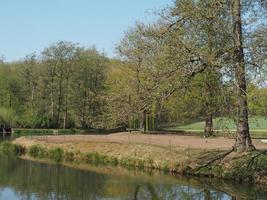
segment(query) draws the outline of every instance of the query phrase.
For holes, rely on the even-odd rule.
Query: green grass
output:
[[[60,135],[64,135],[83,134],[97,134],[101,135],[102,134],[113,133],[121,131],[123,131],[124,130],[116,129],[78,129],[74,128],[68,129],[43,129],[19,128],[14,128],[13,131],[13,135],[14,137],[29,136],[36,136],[53,135],[55,134]]]
[[[263,117],[250,117],[249,120],[251,132],[254,134],[258,134],[265,133],[267,134],[267,118]],[[177,131],[196,132],[203,132],[205,122],[203,121],[199,121],[201,122],[194,122],[189,124],[181,125],[170,127],[165,127],[164,130],[173,131]],[[213,122],[214,124],[214,129],[220,131],[235,131],[236,127],[236,126],[233,119],[227,118],[215,118]]]
[[[7,141],[3,141],[5,142],[0,142],[0,154],[8,155],[17,156],[24,154],[26,151],[26,150],[22,145],[16,144],[11,143]]]
[[[69,135],[78,133],[82,133],[86,131],[85,130],[75,129],[28,129],[16,128],[12,131],[14,131],[13,135],[16,137],[24,136],[39,135],[39,136],[46,135],[53,135],[55,133],[54,130],[56,131],[56,134],[61,135]]]

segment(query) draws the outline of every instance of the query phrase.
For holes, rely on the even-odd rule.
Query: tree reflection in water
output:
[[[231,197],[221,192],[213,191],[205,188],[204,190],[200,189],[194,189],[189,186],[188,187],[180,186],[172,186],[168,188],[156,188],[150,183],[146,183],[148,184],[141,185],[137,185],[136,188],[134,195],[134,200],[138,200],[149,199],[154,200],[171,199],[188,200],[199,199],[208,200],[217,199],[215,200],[231,199]]]
[[[219,183],[210,185],[210,183],[195,181],[191,181],[191,179],[176,178],[168,176],[158,175],[154,177],[147,175],[135,175],[131,172],[127,174],[113,175],[106,173],[79,170],[57,165],[44,164],[7,157],[0,156],[0,199],[10,199],[15,200],[19,199],[32,200],[86,200],[96,199],[151,200],[159,200],[166,199],[170,200],[191,199],[211,200],[214,199],[218,200],[239,199],[267,199],[267,193],[260,191],[260,192],[250,187],[248,188],[245,187],[239,188],[233,185]],[[227,195],[222,188],[226,188],[226,192],[232,195]]]

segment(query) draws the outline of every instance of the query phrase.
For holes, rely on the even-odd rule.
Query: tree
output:
[[[238,103],[237,130],[237,140],[235,145],[238,150],[243,151],[247,149],[254,149],[249,133],[248,118],[248,113],[246,89],[246,80],[245,59],[243,43],[243,30],[242,17],[244,17],[241,12],[241,2],[237,0],[230,1],[231,9],[232,13],[229,13],[229,1],[213,1],[207,0],[203,1],[177,0],[174,7],[171,10],[171,14],[167,18],[173,23],[169,23],[167,30],[170,32],[177,32],[183,30],[186,34],[185,38],[177,37],[188,56],[191,54],[191,58],[197,58],[198,63],[194,64],[200,64],[205,68],[220,69],[221,72],[228,71],[231,77],[235,77],[237,88],[236,87]],[[231,33],[231,29],[235,29],[233,33]],[[247,10],[245,14],[249,14]]]
[[[132,107],[131,111],[135,110],[130,118],[133,122],[137,118],[140,123],[140,127],[146,132],[149,128],[149,117],[153,122],[155,119],[155,105],[160,104],[160,95],[164,93],[164,89],[166,85],[164,77],[161,73],[162,73],[162,66],[159,65],[160,60],[162,54],[160,54],[160,48],[157,34],[160,27],[154,26],[146,26],[143,24],[137,24],[134,28],[127,32],[125,36],[118,47],[118,50],[122,58],[128,63],[128,67],[130,78],[127,82],[127,85],[130,89],[131,93],[127,92],[128,104]]]
[[[132,120],[134,123],[133,127],[139,126],[139,123],[137,126],[135,121],[139,118],[139,113],[135,106],[136,99],[136,95],[131,83],[134,81],[135,76],[129,65],[129,63],[118,60],[111,60],[108,68],[107,77],[105,81],[106,93],[106,99],[107,105],[105,111],[105,118],[108,119],[107,127],[114,127],[127,126]]]
[[[204,137],[210,137],[213,133],[213,117],[223,114],[222,110],[226,107],[224,100],[225,93],[223,90],[227,89],[223,85],[219,76],[219,73],[217,74],[212,71],[205,71],[205,72],[198,74],[190,80],[186,86],[173,94],[164,105],[165,110],[165,117],[175,120],[174,122],[187,123],[193,120],[204,120]]]
[[[226,53],[231,47],[231,34],[229,24],[229,20],[227,8],[219,2],[207,0],[203,1],[177,0],[175,4],[165,16],[163,16],[163,21],[166,21],[167,27],[163,33],[163,37],[169,37],[168,48],[169,48],[168,57],[175,66],[173,75],[179,80],[182,78],[185,79],[184,83],[190,85],[191,82],[197,74],[203,74],[205,78],[202,83],[202,96],[200,96],[199,101],[205,103],[205,109],[201,109],[202,115],[205,115],[205,122],[206,120],[204,131],[205,136],[208,136],[212,134],[213,127],[212,118],[214,107],[213,102],[216,97],[212,91],[216,91],[219,83],[223,76],[223,68],[227,66],[227,62],[225,62]],[[182,64],[178,64],[181,57],[184,59]],[[214,75],[217,76],[217,81],[214,82]]]
[[[103,98],[104,94],[105,88],[106,73],[109,62],[107,58],[102,54],[101,54],[94,48],[86,49],[80,48],[75,64],[75,68],[72,75],[71,82],[72,94],[70,99],[72,103],[72,109],[74,112],[75,118],[78,118],[77,123],[79,127],[86,128],[98,127],[100,126],[104,127],[106,125],[98,119],[103,113],[104,106],[105,102]]]
[[[248,92],[249,108],[250,114],[256,116],[267,116],[267,88],[265,87],[261,87],[251,84],[250,84],[248,88]]]
[[[46,82],[49,89],[50,102],[51,100],[50,110],[51,118],[53,122],[55,127],[61,127],[65,128],[68,122],[69,118],[69,106],[70,84],[70,77],[73,71],[73,67],[77,56],[77,44],[61,41],[56,43],[45,49],[42,53],[43,61],[47,66]]]
[[[21,113],[23,109],[21,103],[23,100],[22,89],[22,85],[20,84],[20,80],[17,72],[16,63],[13,63],[14,67],[8,67],[10,66],[4,63],[0,65],[0,88],[1,118],[2,125],[17,125],[17,119],[18,117]]]
[[[244,151],[248,149],[254,149],[256,148],[252,145],[252,141],[250,136],[248,118],[248,113],[247,90],[246,76],[245,63],[243,44],[242,25],[241,10],[241,4],[240,0],[233,0],[232,5],[233,24],[234,36],[234,45],[235,51],[234,49],[235,72],[235,76],[237,83],[238,108],[237,127],[237,136],[235,146],[238,151]]]

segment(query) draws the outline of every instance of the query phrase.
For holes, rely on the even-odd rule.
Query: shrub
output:
[[[21,155],[25,153],[25,148],[22,146],[17,144],[13,144],[9,142],[2,142],[0,145],[0,152],[7,155]]]
[[[162,170],[165,172],[168,172],[169,171],[169,167],[168,162],[164,161],[166,162],[163,162],[162,166]]]
[[[70,130],[71,134],[75,134],[76,133],[76,129],[75,128],[71,128]]]
[[[117,158],[110,156],[102,155],[98,153],[92,152],[94,153],[87,153],[84,155],[84,159],[87,163],[94,164],[108,164],[117,165],[119,162]]]
[[[22,136],[43,135],[51,135],[53,134],[53,130],[49,129],[15,129],[14,132],[14,136],[18,137]]]
[[[139,159],[137,162],[137,167],[141,169],[143,169],[145,166],[145,161],[143,159]]]
[[[99,153],[86,153],[85,156],[86,162],[95,164],[99,164],[99,163],[101,159],[101,157]]]
[[[114,165],[118,165],[119,164],[119,160],[115,157],[107,157],[106,159],[106,163],[108,163]]]
[[[154,165],[154,160],[152,158],[148,158],[146,161],[146,167],[152,168],[156,167]]]
[[[137,166],[138,162],[137,160],[130,158],[122,158],[120,161],[121,165],[129,168],[133,168],[133,167]]]
[[[35,145],[31,146],[28,150],[28,152],[31,157],[38,158],[42,158],[46,156],[47,156],[47,151],[45,150],[46,149],[38,145]]]
[[[58,163],[62,161],[63,160],[64,152],[61,148],[55,147],[57,148],[53,148],[49,150],[49,157],[54,161]]]
[[[65,153],[64,157],[65,161],[69,161],[70,162],[74,161],[75,158],[73,157],[75,157],[73,152],[67,152],[69,151],[65,152]]]

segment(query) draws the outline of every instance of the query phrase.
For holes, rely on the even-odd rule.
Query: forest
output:
[[[14,62],[6,62],[3,58],[0,64],[0,120],[2,126],[6,126],[26,128],[57,128],[61,129],[74,128],[88,129],[93,128],[109,129],[120,127],[153,131],[159,129],[163,126],[200,120],[205,120],[204,135],[208,137],[213,134],[213,119],[217,117],[226,117],[234,119],[237,127],[237,138],[236,147],[241,150],[254,148],[250,136],[248,120],[250,116],[267,116],[267,89],[266,85],[267,61],[267,23],[266,16],[267,2],[262,0],[234,1],[222,0],[217,1],[209,0],[180,0],[171,5],[155,13],[157,20],[148,24],[139,22],[127,31],[116,47],[116,58],[110,58],[93,46],[85,47],[78,44],[66,41],[59,41],[49,45],[41,52],[25,56],[22,60]]]

